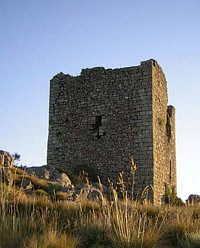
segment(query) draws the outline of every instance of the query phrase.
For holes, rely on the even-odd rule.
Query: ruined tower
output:
[[[116,69],[107,69],[100,67],[89,69],[83,69],[79,76],[73,76],[66,74],[60,73],[53,77],[50,83],[49,131],[48,144],[47,163],[55,167],[63,167],[72,169],[80,165],[85,165],[93,167],[105,182],[109,177],[113,182],[117,179],[119,172],[123,171],[125,180],[129,183],[130,177],[130,159],[133,158],[138,166],[135,175],[135,193],[139,194],[147,185],[151,185],[153,189],[149,194],[149,198],[155,203],[160,203],[163,197],[166,183],[170,186],[176,187],[176,165],[175,142],[175,110],[173,106],[167,106],[168,99],[167,92],[167,84],[164,73],[161,68],[155,60],[149,60],[143,62],[138,66]]]

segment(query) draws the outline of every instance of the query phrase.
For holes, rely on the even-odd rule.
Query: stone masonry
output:
[[[120,172],[122,171],[127,185],[131,185],[130,162],[132,157],[138,166],[135,175],[135,181],[134,192],[138,197],[146,186],[151,185],[153,189],[149,191],[149,199],[156,204],[161,203],[165,192],[165,183],[172,187],[176,187],[176,165],[175,142],[175,110],[173,106],[167,106],[168,99],[167,92],[167,84],[164,73],[156,61],[151,59],[143,62],[138,66],[116,69],[106,69],[102,67],[98,67],[89,69],[83,69],[79,76],[73,76],[66,74],[60,73],[53,77],[50,83],[49,131],[47,161],[48,165],[72,169],[80,165],[85,165],[93,167],[105,183],[109,177],[115,183]]]

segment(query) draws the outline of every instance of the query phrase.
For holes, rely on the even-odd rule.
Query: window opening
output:
[[[105,136],[105,130],[104,132],[105,124],[105,118],[102,116],[96,116],[94,119],[94,123],[92,125],[92,129],[94,134],[98,139],[102,137],[103,136]]]
[[[99,128],[102,124],[102,116],[96,116],[95,119],[95,123],[97,128]]]

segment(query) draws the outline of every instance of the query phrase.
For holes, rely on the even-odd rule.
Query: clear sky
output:
[[[112,68],[139,65],[140,61],[155,58],[164,70],[168,82],[169,104],[176,106],[176,130],[178,195],[185,199],[189,194],[194,193],[200,194],[200,74],[200,0],[139,0],[41,0],[28,1],[24,0],[0,0],[0,118],[0,149],[7,150],[12,153],[17,152],[22,155],[21,164],[26,165],[41,165],[46,163],[46,158],[48,127],[48,112],[49,80],[60,71],[75,75],[79,74],[82,68],[101,66]]]

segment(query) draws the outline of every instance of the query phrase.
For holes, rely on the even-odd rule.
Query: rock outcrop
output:
[[[0,166],[3,167],[7,168],[9,167],[13,167],[14,163],[14,157],[8,152],[1,150],[0,151]]]
[[[53,167],[48,165],[31,167],[22,167],[20,168],[14,165],[14,157],[8,152],[0,150],[0,181],[4,183],[8,184],[12,187],[14,185],[28,195],[37,194],[42,192],[51,197],[55,198],[55,195],[58,200],[75,201],[79,200],[84,198],[93,200],[97,198],[101,198],[102,191],[108,195],[109,195],[109,191],[107,187],[103,186],[100,187],[98,183],[91,184],[87,181],[88,182],[80,182],[74,185],[72,183],[70,179],[67,174],[59,171]]]
[[[47,180],[52,181],[58,182],[63,187],[71,187],[72,185],[71,181],[67,175],[68,174],[62,173],[60,172],[53,167],[52,166],[44,165],[45,166],[31,167],[27,167],[26,170],[27,173],[30,174],[36,175],[38,178]]]
[[[13,168],[14,164],[14,157],[8,152],[1,150],[0,151],[0,178],[1,182],[9,184],[13,184],[13,180],[10,170],[10,168]]]
[[[200,205],[200,195],[196,194],[192,194],[190,195],[189,195],[188,199],[186,201],[187,204],[192,205]]]

